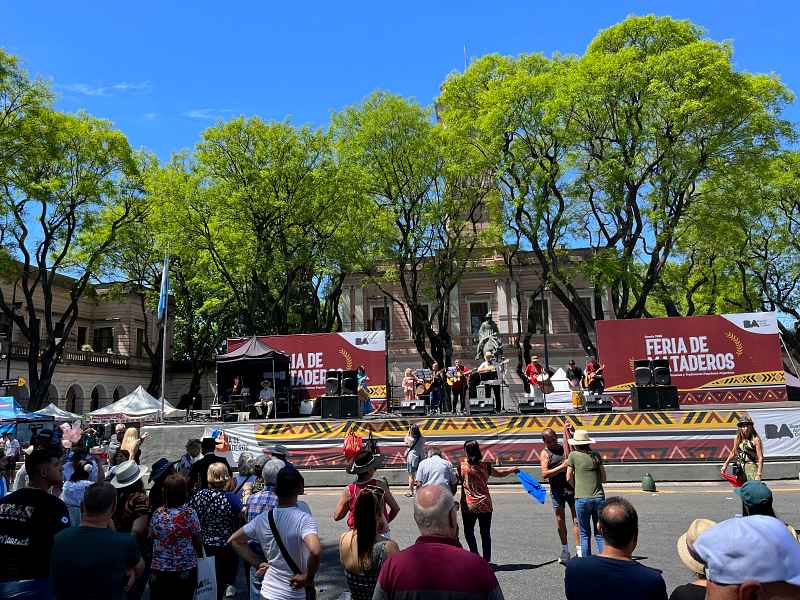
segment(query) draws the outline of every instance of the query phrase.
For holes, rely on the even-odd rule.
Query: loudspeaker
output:
[[[519,402],[518,407],[520,414],[542,414],[546,412],[546,406],[544,402]]]
[[[402,401],[400,406],[395,408],[394,412],[403,416],[417,416],[419,415],[424,416],[426,412],[424,401],[420,400],[415,401]]]
[[[495,412],[494,399],[491,397],[489,398],[470,399],[470,415],[481,414],[494,414]]]
[[[337,370],[328,370],[326,374],[326,390],[325,395],[330,396],[338,396],[341,392],[341,371]]]
[[[648,386],[653,385],[653,377],[651,361],[649,360],[634,360],[634,378],[636,386]]]
[[[610,413],[613,409],[613,404],[609,398],[601,394],[592,394],[586,399],[585,408],[588,413]]]
[[[337,396],[320,396],[321,410],[321,416],[325,419],[336,419],[341,418],[341,397],[337,395]]]
[[[635,386],[632,391],[632,407],[633,411],[645,411],[660,410],[660,401],[659,388],[655,386]]]
[[[654,384],[660,386],[667,386],[671,385],[671,376],[669,364],[669,361],[665,359],[657,359],[652,361],[653,381]]]
[[[341,371],[341,395],[357,395],[357,390],[358,388],[356,371],[352,370]]]
[[[677,386],[666,385],[658,388],[659,392],[659,406],[661,410],[680,410],[679,397]]]
[[[342,395],[340,398],[340,418],[361,418],[361,410],[358,395]]]

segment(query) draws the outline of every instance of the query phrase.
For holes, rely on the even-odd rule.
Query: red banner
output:
[[[257,336],[260,341],[291,356],[290,374],[293,390],[300,391],[299,397],[314,398],[324,394],[326,374],[327,370],[354,370],[361,365],[365,367],[368,378],[367,383],[371,399],[376,400],[386,399],[386,344],[384,331],[352,332],[286,335],[279,336]],[[228,339],[228,352],[233,351],[247,341],[247,337]]]
[[[628,404],[630,388],[634,385],[633,362],[642,359],[665,359],[669,361],[672,384],[678,387],[682,404],[695,404],[777,401],[786,400],[786,390],[776,313],[742,313],[721,315],[600,321],[596,322],[600,363],[605,365],[606,391],[611,394],[617,404]]]

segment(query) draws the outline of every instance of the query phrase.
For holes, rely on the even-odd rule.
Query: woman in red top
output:
[[[479,525],[484,560],[491,563],[491,520],[493,508],[488,482],[490,476],[503,477],[519,472],[518,467],[496,467],[487,461],[483,461],[481,452],[478,442],[473,439],[464,443],[464,448],[466,455],[459,465],[458,470],[459,480],[462,484],[461,509],[464,528],[464,534],[471,552],[478,554],[477,547],[477,541],[474,532],[476,521]]]
[[[355,457],[352,464],[348,468],[348,473],[357,475],[356,481],[348,485],[341,494],[333,515],[334,521],[338,521],[346,517],[349,529],[354,529],[354,517],[356,500],[360,492],[365,489],[373,490],[381,495],[385,508],[385,517],[379,525],[377,533],[386,534],[390,530],[388,525],[399,513],[400,507],[390,490],[387,480],[383,478],[375,478],[376,472],[382,461],[382,455],[374,454],[368,450],[362,450]]]

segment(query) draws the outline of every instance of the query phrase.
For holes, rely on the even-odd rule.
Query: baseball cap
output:
[[[736,517],[722,522],[702,533],[694,543],[693,549],[706,566],[706,575],[709,580],[721,584],[739,584],[749,580],[761,583],[784,582],[800,587],[800,546],[780,520],[767,516],[757,515],[746,517]]]
[[[761,481],[755,480],[749,480],[740,487],[734,490],[737,495],[740,496],[744,504],[748,506],[756,506],[771,503],[773,498],[772,493],[766,484]]]

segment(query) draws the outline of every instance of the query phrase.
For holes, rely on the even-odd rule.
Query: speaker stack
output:
[[[470,415],[483,414],[495,414],[495,407],[493,397],[488,398],[477,398],[469,399],[470,409]]]
[[[321,417],[327,419],[354,418],[361,418],[361,408],[357,392],[357,380],[356,371],[347,371],[329,370],[326,374],[326,394],[320,397]]]
[[[671,385],[671,376],[668,359],[656,359],[652,360],[634,360],[634,374],[635,386],[632,391],[632,407],[634,411],[673,410],[679,410],[680,406],[677,386]]]

